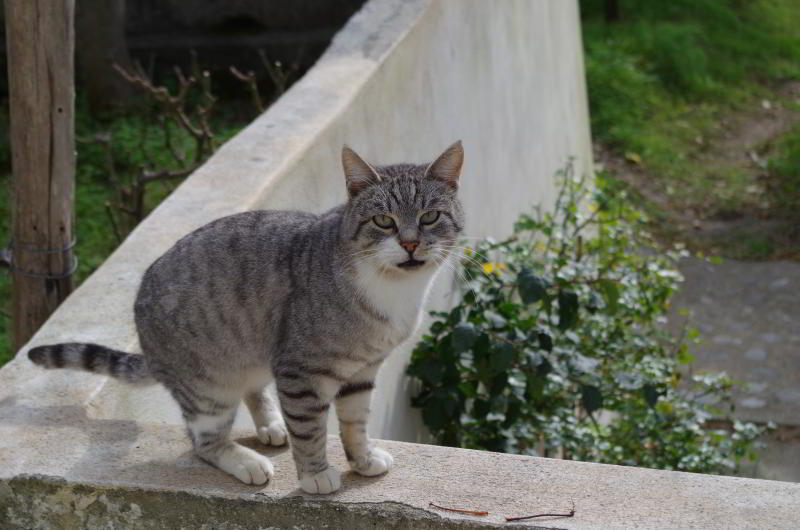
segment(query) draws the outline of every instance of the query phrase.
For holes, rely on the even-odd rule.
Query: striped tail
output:
[[[105,374],[131,384],[150,384],[155,382],[148,368],[144,355],[131,354],[94,344],[78,343],[63,343],[32,348],[28,353],[29,359],[36,364],[45,368],[63,368],[87,371],[99,374]]]

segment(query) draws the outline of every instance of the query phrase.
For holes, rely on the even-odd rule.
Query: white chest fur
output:
[[[367,303],[377,312],[387,319],[386,325],[381,326],[382,331],[377,338],[382,349],[391,350],[413,333],[422,319],[424,306],[429,292],[438,270],[431,270],[415,271],[409,274],[395,275],[390,276],[366,270],[359,276],[358,281],[361,293]]]

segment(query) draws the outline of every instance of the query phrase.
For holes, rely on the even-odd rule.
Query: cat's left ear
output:
[[[445,183],[454,190],[458,189],[460,175],[463,164],[464,156],[464,152],[461,141],[459,140],[446,149],[437,159],[428,166],[425,173],[425,177],[439,180]]]
[[[354,151],[348,147],[344,145],[341,155],[348,193],[350,198],[354,197],[369,186],[380,182],[381,178],[372,166],[365,161]]]

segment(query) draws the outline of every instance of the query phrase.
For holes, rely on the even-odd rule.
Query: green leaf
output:
[[[491,354],[491,339],[487,333],[481,333],[474,342],[471,348],[473,352],[476,362],[481,360],[488,359]]]
[[[520,419],[522,415],[522,411],[523,403],[515,399],[509,403],[506,412],[503,427],[508,428],[512,426],[516,421]]]
[[[559,329],[564,330],[569,329],[577,323],[578,317],[578,295],[571,291],[563,290],[558,293],[559,309]]]
[[[491,405],[489,401],[481,399],[476,399],[473,404],[473,409],[472,413],[473,417],[480,419],[486,417],[489,413],[491,409]]]
[[[543,278],[534,274],[530,269],[523,268],[518,277],[519,294],[523,303],[530,304],[537,302],[547,296],[547,281]]]
[[[445,410],[444,404],[441,400],[435,399],[430,399],[424,406],[422,412],[423,422],[433,431],[437,431],[448,425],[448,419]]]
[[[532,350],[525,350],[525,355],[528,361],[530,368],[535,368],[539,366],[544,360],[544,356],[540,352]]]
[[[440,388],[432,394],[430,398],[424,404],[422,412],[424,422],[431,430],[436,431],[444,428],[450,425],[459,414],[459,403],[458,393]]]
[[[519,218],[514,225],[514,232],[517,233],[523,231],[527,231],[535,229],[537,225],[537,221],[528,215],[523,214]]]
[[[616,282],[611,280],[604,279],[599,282],[599,287],[602,292],[608,308],[609,312],[613,314],[618,310],[619,306],[620,291]]]
[[[552,365],[548,359],[544,359],[541,363],[537,368],[537,374],[543,377],[550,373],[553,369]]]
[[[581,385],[581,401],[584,408],[590,413],[595,411],[602,407],[603,401],[603,397],[600,389],[595,386],[589,385]]]
[[[508,379],[506,373],[499,373],[493,377],[491,383],[489,387],[489,393],[492,398],[497,398],[508,386]]]
[[[535,400],[539,400],[543,396],[543,392],[545,387],[545,382],[544,378],[540,377],[532,377],[528,378],[526,388],[526,393],[531,399]]]
[[[515,350],[512,344],[503,342],[497,347],[495,349],[490,359],[490,365],[493,370],[497,372],[503,372],[509,369],[513,365]]]
[[[696,357],[688,351],[688,348],[686,344],[679,345],[678,354],[678,362],[681,364],[690,364],[695,361]]]
[[[569,357],[569,361],[574,369],[581,373],[594,373],[597,367],[600,363],[599,359],[595,359],[576,353]]]
[[[484,311],[484,316],[489,323],[493,328],[498,329],[505,327],[507,324],[507,320],[502,316],[495,312],[488,310]]]
[[[474,398],[477,394],[477,383],[473,381],[462,381],[457,386],[460,393],[464,396],[468,398]]]
[[[596,313],[600,309],[603,298],[597,293],[593,291],[589,293],[589,299],[586,305],[587,310],[588,310],[592,313]]]
[[[642,374],[635,372],[619,372],[614,375],[615,381],[620,388],[627,390],[635,390],[642,387]]]
[[[433,385],[437,385],[441,382],[444,365],[437,359],[428,358],[421,361],[416,364],[413,375],[417,376],[425,382]]]
[[[653,385],[648,385],[643,386],[642,391],[646,401],[651,408],[655,406],[658,401],[660,394],[657,388]]]
[[[451,346],[456,354],[461,353],[471,348],[477,338],[478,334],[474,326],[470,323],[462,323],[457,325],[456,325],[451,334]]]
[[[539,332],[538,335],[539,347],[548,352],[551,352],[553,348],[553,339],[551,335],[545,332]]]

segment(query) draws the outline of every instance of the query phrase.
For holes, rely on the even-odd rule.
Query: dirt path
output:
[[[685,241],[692,249],[733,258],[800,260],[800,228],[793,222],[775,216],[769,200],[767,161],[774,153],[775,141],[800,121],[800,82],[794,81],[781,85],[773,97],[753,102],[745,108],[725,116],[717,122],[717,130],[711,138],[697,137],[695,151],[686,155],[693,157],[698,166],[715,168],[718,172],[735,172],[747,180],[740,185],[747,197],[738,199],[739,207],[721,213],[714,197],[696,197],[692,204],[683,204],[664,192],[658,178],[648,172],[646,165],[635,164],[601,146],[596,147],[596,159],[655,208],[664,222],[656,231],[664,239]],[[719,186],[726,186],[721,180]]]

